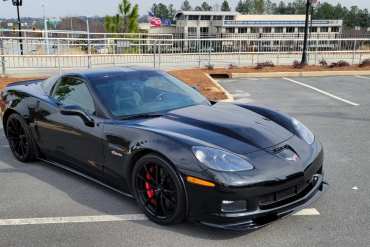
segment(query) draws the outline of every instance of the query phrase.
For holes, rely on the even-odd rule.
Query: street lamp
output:
[[[42,4],[43,10],[44,25],[45,41],[46,51],[47,55],[50,55],[49,44],[48,35],[47,22],[45,14],[45,7],[44,0]]]
[[[72,19],[74,17],[81,20],[86,23],[87,28],[88,42],[88,54],[91,55],[91,50],[90,39],[89,26],[89,22],[87,17],[85,16],[79,16],[75,14],[72,14],[71,19],[71,28],[73,32],[73,28]],[[91,58],[89,55],[88,60],[88,68],[91,68]]]
[[[12,0],[12,4],[15,6],[17,6],[18,23],[19,29],[19,37],[22,37],[21,30],[21,24],[19,10],[19,6],[22,6],[22,0]],[[20,40],[20,45],[21,55],[23,55],[23,43],[21,38]]]
[[[310,9],[310,5],[313,4],[317,3],[317,0],[307,0],[306,7],[306,14],[305,25],[304,42],[303,50],[302,59],[301,63],[305,65],[308,65],[307,57],[308,41],[308,35],[309,19]],[[312,20],[312,17],[311,18]]]

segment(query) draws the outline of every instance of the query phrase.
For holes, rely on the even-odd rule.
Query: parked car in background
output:
[[[109,46],[101,45],[98,45],[94,46],[94,47],[96,51],[96,53],[101,54],[107,54],[109,50],[108,47]]]
[[[206,47],[208,48],[204,48],[200,51],[209,53],[210,52],[214,52],[214,49],[211,47]]]

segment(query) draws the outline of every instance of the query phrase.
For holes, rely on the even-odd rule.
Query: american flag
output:
[[[158,27],[161,27],[161,23],[162,23],[160,18],[158,18],[154,16],[153,15],[153,14],[149,12],[149,21],[151,25],[154,25]]]

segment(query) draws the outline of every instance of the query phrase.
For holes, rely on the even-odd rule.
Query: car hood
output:
[[[225,148],[241,154],[253,152],[273,146],[285,141],[295,135],[276,123],[258,114],[233,104],[223,103],[218,103],[212,106],[204,105],[197,105],[170,111],[160,118],[148,119],[141,121],[139,125],[171,131],[196,138]]]

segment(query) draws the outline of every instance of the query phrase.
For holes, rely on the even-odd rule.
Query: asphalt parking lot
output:
[[[332,184],[329,190],[317,201],[309,207],[318,214],[292,216],[256,231],[244,232],[216,229],[184,222],[171,226],[160,226],[147,220],[141,213],[133,200],[62,169],[43,162],[36,162],[25,164],[18,162],[12,155],[0,123],[0,246],[311,246],[369,246],[370,238],[368,231],[370,227],[370,171],[369,167],[370,121],[370,77],[352,77],[343,77],[238,79],[218,80],[221,85],[234,96],[235,102],[254,104],[270,107],[290,114],[305,124],[323,144],[325,151],[325,174]]]

